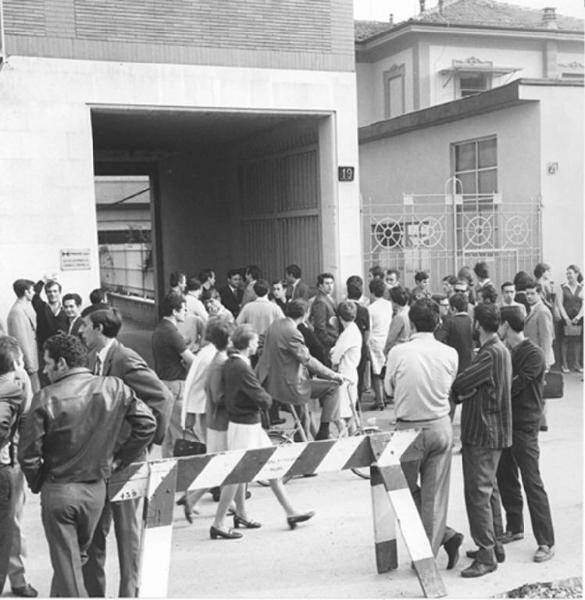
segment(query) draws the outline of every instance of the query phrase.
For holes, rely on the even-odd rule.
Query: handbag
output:
[[[564,333],[566,337],[572,337],[581,336],[582,332],[582,325],[575,325],[571,323],[566,323],[564,326]]]
[[[205,454],[206,452],[206,445],[198,440],[187,440],[185,437],[185,431],[183,431],[183,437],[176,440],[173,449],[173,457],[184,457]]]
[[[562,398],[564,393],[564,380],[562,372],[550,371],[545,374],[543,394],[543,399],[554,398]]]

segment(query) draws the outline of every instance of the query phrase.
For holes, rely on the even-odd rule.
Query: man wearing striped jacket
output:
[[[474,559],[473,563],[461,573],[463,577],[479,577],[495,570],[498,562],[503,562],[505,558],[503,547],[497,536],[503,535],[503,528],[496,474],[502,450],[512,445],[511,385],[512,377],[512,366],[510,353],[500,340],[497,333],[500,322],[499,310],[494,304],[479,304],[475,310],[475,327],[479,329],[480,349],[472,364],[458,375],[452,386],[452,394],[456,403],[462,402],[461,425],[462,457],[465,500],[471,535],[478,547],[477,551],[467,552]]]

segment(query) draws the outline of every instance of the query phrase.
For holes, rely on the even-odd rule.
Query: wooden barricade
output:
[[[111,477],[109,488],[110,499],[114,502],[145,496],[145,516],[137,597],[166,597],[171,554],[172,526],[175,493],[232,484],[314,473],[322,473],[370,466],[376,564],[378,573],[383,573],[398,567],[397,553],[396,524],[399,526],[425,597],[443,597],[446,592],[432,553],[430,545],[400,465],[400,457],[418,435],[417,430],[402,430],[331,440],[299,443],[252,450],[233,451],[189,457],[164,459],[145,463],[136,463]]]

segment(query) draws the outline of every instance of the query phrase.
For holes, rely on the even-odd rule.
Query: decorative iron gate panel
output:
[[[488,263],[492,280],[499,284],[506,280],[511,280],[520,269],[531,273],[535,264],[541,259],[541,208],[540,197],[523,200],[503,200],[499,194],[473,197],[441,194],[437,195],[404,195],[402,204],[377,203],[369,199],[363,202],[365,271],[374,265],[398,269],[402,275],[402,281],[409,287],[413,285],[415,271],[424,270],[431,274],[431,286],[434,292],[441,292],[441,277],[456,273],[464,265],[472,265],[481,260]]]

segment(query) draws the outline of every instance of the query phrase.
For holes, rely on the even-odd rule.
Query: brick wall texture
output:
[[[333,68],[354,62],[352,0],[4,0],[4,13],[8,52],[30,55],[119,60],[208,63],[229,64],[231,57],[236,64],[264,66],[300,67],[304,56],[307,68]],[[214,59],[210,50],[218,51]]]

